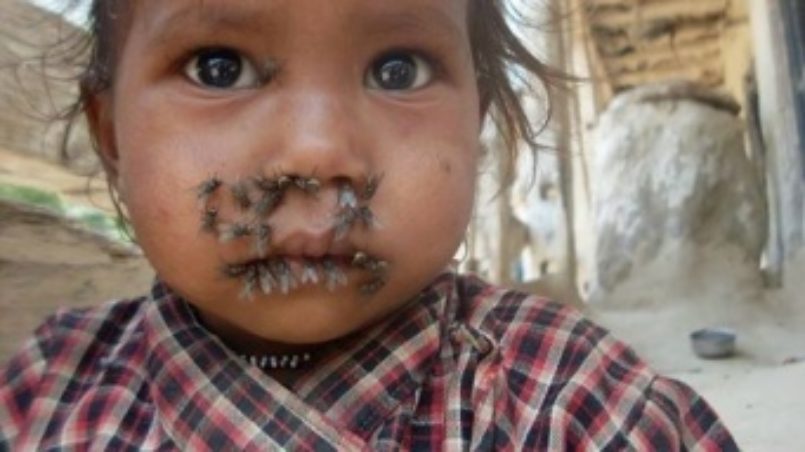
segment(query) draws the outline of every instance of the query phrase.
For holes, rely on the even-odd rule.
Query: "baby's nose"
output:
[[[266,172],[277,171],[278,167],[283,173],[305,176],[314,176],[325,184],[337,180],[358,180],[371,170],[370,155],[364,147],[366,143],[362,136],[368,131],[362,124],[354,101],[333,89],[308,89],[296,91],[287,95],[283,111],[283,120],[279,132],[279,148],[268,154],[272,157],[266,160]]]

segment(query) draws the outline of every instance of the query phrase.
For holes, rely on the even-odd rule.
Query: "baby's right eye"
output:
[[[260,84],[260,76],[253,64],[236,51],[228,48],[208,48],[197,51],[184,67],[184,71],[187,77],[200,86],[215,89],[244,89],[256,87]]]

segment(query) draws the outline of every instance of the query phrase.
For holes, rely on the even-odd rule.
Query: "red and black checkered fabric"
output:
[[[197,321],[190,306],[159,283],[149,296],[84,310],[61,312],[51,318],[3,370],[0,379],[0,450],[318,450],[641,450],[737,450],[734,440],[705,401],[684,384],[655,375],[627,347],[568,307],[491,286],[475,278],[444,274],[399,314],[341,344],[343,352],[306,371],[288,388],[238,357]]]

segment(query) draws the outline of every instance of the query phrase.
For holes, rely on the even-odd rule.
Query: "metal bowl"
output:
[[[729,357],[735,354],[736,333],[732,330],[728,328],[716,327],[711,327],[698,330],[691,333],[690,335],[693,351],[700,357],[706,359],[720,359]]]

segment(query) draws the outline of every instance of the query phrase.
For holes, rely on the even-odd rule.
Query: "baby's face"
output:
[[[117,172],[116,182],[130,214],[138,241],[161,278],[196,306],[210,323],[284,343],[313,343],[341,337],[389,314],[411,299],[448,265],[462,238],[470,215],[477,164],[480,111],[466,20],[467,0],[275,0],[245,1],[143,0],[134,6],[131,25],[122,47],[111,97],[100,100],[99,142]]]

